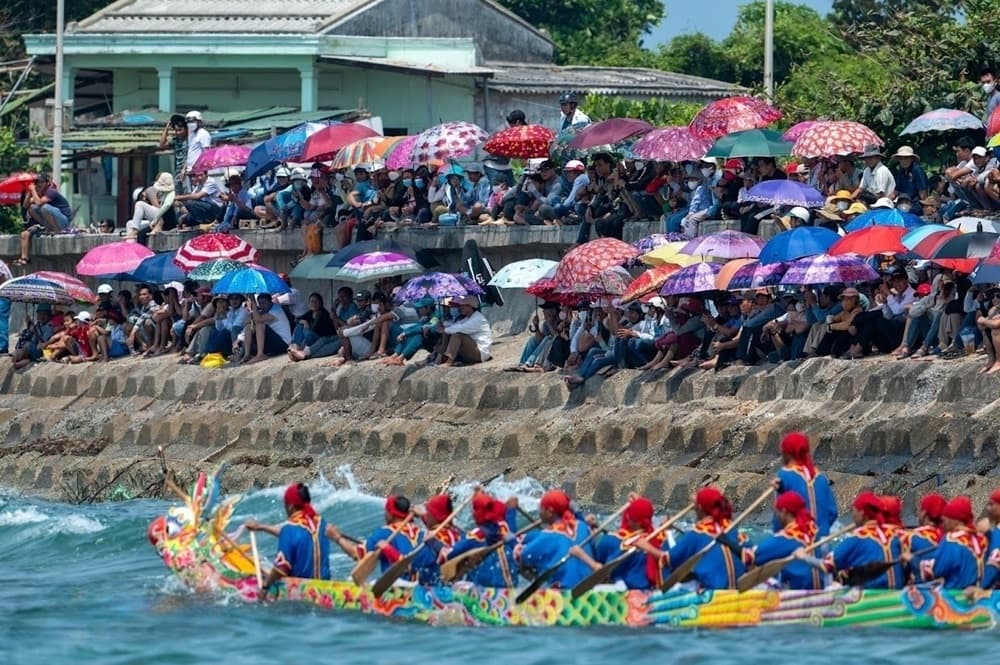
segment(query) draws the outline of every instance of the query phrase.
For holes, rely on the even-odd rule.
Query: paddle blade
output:
[[[351,572],[351,577],[354,582],[359,585],[363,585],[368,578],[378,565],[379,557],[379,552],[375,551],[368,553],[359,561]]]
[[[792,556],[768,562],[751,570],[740,577],[737,581],[737,590],[743,592],[751,589],[771,578],[779,574],[783,568],[794,560]]]
[[[400,559],[389,568],[372,586],[372,593],[377,598],[381,597],[392,585],[398,579],[408,571],[411,563],[417,553],[415,551]]]
[[[470,571],[480,565],[485,558],[503,543],[475,549],[465,553],[447,561],[441,565],[440,572],[441,579],[446,582],[450,582],[463,577]]]
[[[558,564],[534,578],[530,584],[525,589],[521,591],[515,599],[515,603],[519,604],[525,601],[545,584],[554,574],[559,566]]]
[[[697,552],[675,569],[672,572],[663,582],[661,589],[667,590],[671,588],[675,585],[686,580],[700,561],[711,549],[715,544],[714,540],[710,545]]]
[[[599,584],[607,583],[610,579],[615,569],[629,556],[635,551],[635,548],[630,548],[630,550],[609,562],[591,574],[575,586],[570,593],[575,600]]]

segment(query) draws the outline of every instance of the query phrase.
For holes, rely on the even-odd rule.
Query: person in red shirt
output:
[[[90,341],[91,325],[92,315],[88,312],[84,311],[77,314],[69,323],[68,328],[68,332],[76,344],[75,350],[71,350],[71,354],[68,358],[68,362],[75,364],[84,362],[94,357]]]

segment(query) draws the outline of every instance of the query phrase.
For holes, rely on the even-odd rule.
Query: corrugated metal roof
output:
[[[68,32],[85,33],[212,33],[317,33],[326,25],[380,0],[239,0],[120,0],[68,28]]]
[[[496,71],[495,75],[488,83],[489,88],[500,92],[530,94],[556,94],[564,92],[593,93],[607,95],[651,95],[675,97],[699,97],[727,95],[741,89],[737,85],[716,80],[644,68],[618,68],[571,66],[539,65],[512,63],[486,62],[485,66]]]
[[[406,61],[374,57],[336,56],[321,56],[319,60],[335,63],[394,71],[413,72],[436,75],[457,74],[462,74],[492,77],[494,72],[492,68],[469,65],[454,65],[443,62],[437,62],[417,63]]]

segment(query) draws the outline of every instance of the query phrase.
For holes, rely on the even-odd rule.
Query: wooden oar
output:
[[[372,593],[378,599],[398,578],[407,572],[412,562],[416,556],[430,540],[434,539],[442,530],[448,526],[459,513],[473,499],[474,493],[463,501],[434,529],[426,534],[422,542],[408,554],[397,561],[372,585]]]
[[[478,566],[493,552],[505,544],[506,540],[502,539],[500,541],[492,545],[482,547],[471,550],[445,562],[441,566],[441,579],[447,583],[463,576]],[[537,527],[542,524],[541,520],[536,520],[530,524],[519,530],[514,534],[515,538]]]
[[[767,562],[750,570],[737,580],[737,590],[743,592],[753,588],[759,584],[777,575],[788,565],[797,559],[795,553],[787,556]],[[804,548],[805,553],[809,553],[838,538],[852,531],[855,527],[851,525],[837,532],[819,540]]]
[[[258,548],[254,531],[250,531],[250,541],[256,577],[258,584],[259,593],[264,595],[263,580]]]
[[[888,561],[878,561],[847,569],[842,571],[837,575],[838,579],[842,579],[845,586],[860,586],[873,579],[878,577],[894,566],[903,562],[903,558],[898,558]],[[935,551],[938,547],[930,547],[912,553],[911,557],[918,557]]]
[[[745,510],[734,519],[727,528],[710,542],[672,571],[671,575],[663,582],[661,589],[669,589],[677,583],[687,578],[702,558],[710,552],[717,544],[722,542],[726,535],[734,529],[744,520],[752,514],[775,491],[775,487],[770,487]]]
[[[375,569],[378,564],[381,552],[381,548],[377,548],[370,552],[366,553],[364,557],[355,565],[351,572],[351,577],[354,582],[359,585],[363,584],[367,578]],[[413,519],[415,513],[411,512],[382,540],[388,543]]]
[[[529,586],[519,593],[515,600],[516,603],[521,603],[525,601],[539,589],[566,563],[574,556],[570,551],[548,569],[536,576]],[[627,509],[631,502],[624,505],[602,523],[585,539],[578,545],[582,547],[590,542],[600,534]]]
[[[654,538],[667,530],[694,508],[694,504],[690,503],[664,522],[653,531],[631,546],[621,554],[604,565],[573,587],[571,594],[574,600],[599,584],[607,582],[613,573],[624,561],[637,552],[646,548],[642,547],[649,544],[650,539]]]

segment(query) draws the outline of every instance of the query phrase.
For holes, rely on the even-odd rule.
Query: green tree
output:
[[[671,102],[656,98],[641,100],[630,100],[619,97],[610,97],[591,94],[581,104],[593,121],[599,121],[614,117],[625,117],[642,119],[656,126],[668,126],[687,125],[702,107],[699,103]]]
[[[667,45],[661,46],[657,66],[664,70],[725,81],[735,80],[735,65],[723,46],[702,32],[675,36]]]

